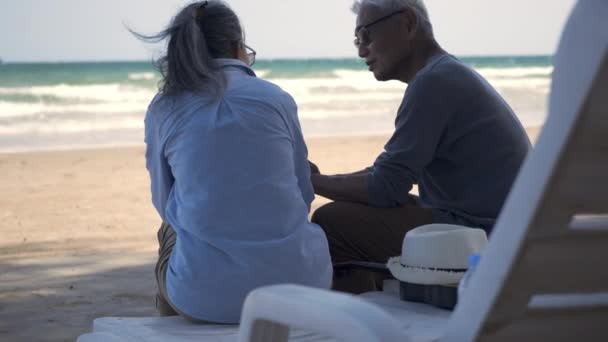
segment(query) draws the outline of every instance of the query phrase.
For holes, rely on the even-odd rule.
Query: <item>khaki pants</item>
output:
[[[410,195],[410,201],[405,205],[399,208],[376,208],[361,204],[348,202],[332,202],[321,207],[313,213],[312,221],[322,227],[326,234],[333,263],[339,263],[353,261],[360,261],[380,263],[386,263],[388,259],[401,254],[402,243],[406,233],[419,226],[432,223],[432,210],[418,206],[418,198]],[[375,275],[364,271],[354,271],[345,276],[338,274],[334,277],[333,289],[346,292],[357,293],[379,290],[383,280],[386,276]]]
[[[175,306],[171,304],[167,293],[166,276],[169,265],[169,261],[176,241],[176,234],[173,228],[167,223],[163,223],[159,229],[157,235],[159,244],[158,259],[155,270],[158,292],[156,298],[156,307],[159,312],[160,316],[175,316],[179,315],[194,323],[200,324],[213,323],[208,321],[199,320],[189,316],[179,311]]]

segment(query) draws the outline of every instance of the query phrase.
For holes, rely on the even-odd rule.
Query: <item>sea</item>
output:
[[[30,63],[0,63],[0,152],[14,152],[44,150],[57,150],[120,146],[142,145],[145,110],[158,89],[160,76],[150,61],[142,62]],[[278,59],[274,60],[258,60],[254,68],[258,76],[277,84],[292,95],[298,105],[298,111],[305,137],[326,136],[389,134],[394,126],[395,115],[407,85],[397,81],[377,82],[360,59]],[[494,56],[490,57],[459,57],[466,63],[475,69],[489,81],[509,103],[525,126],[541,126],[545,120],[547,98],[553,69],[551,56]]]

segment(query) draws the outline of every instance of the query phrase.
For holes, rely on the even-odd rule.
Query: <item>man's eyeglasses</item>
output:
[[[355,31],[355,35],[354,44],[357,49],[362,45],[366,46],[370,44],[372,40],[370,36],[370,28],[375,25],[392,17],[400,13],[406,12],[404,10],[398,10],[373,21],[370,23],[356,27]]]
[[[249,66],[253,66],[255,64],[256,58],[256,54],[257,54],[255,50],[247,45],[243,43],[244,48],[245,47],[247,54],[248,64]]]

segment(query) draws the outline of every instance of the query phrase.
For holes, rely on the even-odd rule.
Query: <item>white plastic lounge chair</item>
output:
[[[608,341],[608,180],[603,178],[608,177],[608,19],[608,0],[582,0],[577,3],[566,27],[556,56],[548,119],[534,149],[525,162],[500,216],[491,239],[464,297],[453,313],[422,304],[402,302],[393,294],[375,292],[354,296],[291,285],[270,286],[253,291],[248,297],[243,312],[241,327],[214,325],[192,325],[179,318],[103,318],[95,320],[93,333],[81,336],[79,342],[108,341],[210,341],[272,342],[291,341],[351,341],[355,342],[426,341],[442,340],[449,341]]]

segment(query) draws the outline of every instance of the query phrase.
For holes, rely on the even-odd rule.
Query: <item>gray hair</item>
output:
[[[363,6],[370,5],[385,11],[396,11],[404,9],[411,9],[417,17],[423,31],[432,36],[433,32],[432,26],[428,12],[423,0],[355,0],[351,10],[356,14],[359,14]]]
[[[210,91],[219,97],[225,88],[225,79],[214,58],[230,58],[232,50],[236,44],[242,43],[244,38],[239,19],[229,6],[220,0],[213,0],[209,1],[198,1],[185,6],[172,20],[166,29],[155,35],[147,36],[129,30],[139,38],[147,42],[157,42],[168,40],[166,53],[154,63],[162,75],[160,90],[167,94],[173,94],[185,91]]]

